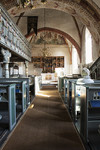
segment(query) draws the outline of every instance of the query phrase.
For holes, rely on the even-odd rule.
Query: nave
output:
[[[47,85],[42,87],[42,88],[34,99],[32,103],[27,110],[22,118],[16,126],[15,128],[9,136],[6,141],[2,148],[2,150],[85,150],[85,149],[80,138],[78,133],[74,126],[67,110],[60,96],[56,87],[57,86],[50,85],[52,86],[47,86]]]

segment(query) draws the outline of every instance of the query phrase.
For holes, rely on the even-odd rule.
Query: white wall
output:
[[[80,65],[80,60],[79,56],[75,47],[73,47],[72,50],[72,74],[80,74],[81,73],[80,70],[79,63]]]

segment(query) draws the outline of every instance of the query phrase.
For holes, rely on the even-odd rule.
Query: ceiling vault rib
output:
[[[29,42],[30,44],[34,36],[34,34],[33,34]]]
[[[79,37],[80,41],[80,46],[81,44],[81,33],[79,27],[79,26],[75,17],[73,15],[72,17],[73,19],[78,32]]]
[[[20,14],[17,20],[16,25],[18,25],[20,20],[23,16],[25,12],[24,12],[20,13]]]

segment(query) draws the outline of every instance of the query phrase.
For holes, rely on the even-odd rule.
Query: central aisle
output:
[[[44,86],[37,96],[36,97],[33,102],[34,106],[33,108],[30,107],[26,113],[23,118],[17,126],[10,137],[9,138],[4,147],[3,150],[85,150],[79,137],[75,129],[67,111],[61,99],[57,90],[54,86]]]

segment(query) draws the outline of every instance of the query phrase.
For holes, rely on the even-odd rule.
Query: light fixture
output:
[[[41,0],[41,3],[46,4],[47,0]]]
[[[34,6],[34,0],[17,0],[17,6],[19,7],[23,7],[24,8],[28,6],[31,8],[35,7]],[[41,3],[46,4],[46,1],[48,0],[41,0]],[[39,0],[37,0],[37,1],[38,1]]]
[[[49,48],[46,47],[47,41],[45,37],[46,37],[45,28],[45,7],[44,9],[44,33],[43,37],[44,35],[43,39],[44,37],[43,45],[44,43],[43,47],[44,46],[42,50],[41,51],[43,57],[46,58],[48,56],[50,56],[50,52]]]
[[[50,56],[50,51],[49,53],[48,48],[44,47],[41,51],[42,52],[42,56],[45,58],[49,56]]]
[[[19,7],[23,7],[24,8],[28,6],[29,5],[33,5],[33,0],[17,0],[17,6]]]

